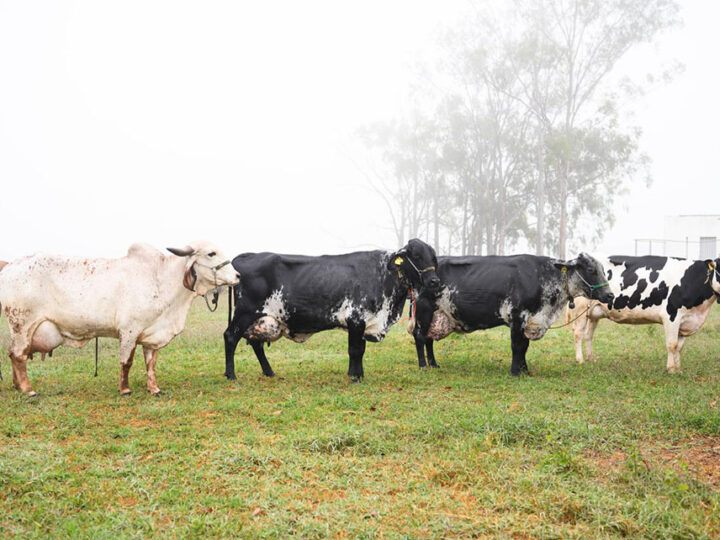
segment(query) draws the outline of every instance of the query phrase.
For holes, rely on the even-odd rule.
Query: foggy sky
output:
[[[354,131],[366,123],[391,118],[406,106],[417,62],[438,56],[435,39],[440,27],[460,19],[470,4],[466,1],[370,1],[352,4],[328,1],[244,3],[230,2],[76,2],[72,3],[0,2],[0,214],[3,224],[0,239],[0,259],[7,260],[38,251],[96,256],[121,256],[132,242],[143,241],[161,247],[203,237],[219,243],[230,254],[263,250],[316,254],[396,246],[386,209],[347,155]],[[720,86],[716,55],[720,47],[717,25],[720,3],[682,1],[685,26],[664,37],[659,45],[636,52],[622,67],[629,73],[640,72],[659,60],[678,58],[687,68],[672,84],[655,90],[642,101],[635,121],[644,128],[643,149],[652,156],[655,182],[649,189],[639,183],[619,205],[618,222],[595,251],[632,253],[632,237],[662,237],[664,214],[720,213],[718,135]]]

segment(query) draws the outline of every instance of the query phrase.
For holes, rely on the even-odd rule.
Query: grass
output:
[[[285,340],[273,344],[267,353],[278,377],[264,378],[250,348],[241,343],[236,356],[238,381],[225,381],[222,338],[227,312],[210,313],[197,301],[184,333],[159,354],[158,375],[164,397],[147,395],[141,354],[131,374],[132,397],[118,397],[117,342],[101,339],[100,376],[93,378],[93,347],[57,350],[54,358],[29,362],[29,375],[40,397],[30,400],[13,389],[7,356],[2,363],[0,442],[0,536],[114,538],[211,536],[282,537],[292,533],[307,537],[343,536],[428,537],[446,536],[561,537],[718,537],[720,528],[720,311],[716,309],[700,333],[688,339],[682,360],[683,374],[664,375],[665,355],[661,326],[624,326],[602,322],[596,334],[597,363],[575,365],[571,332],[557,329],[529,348],[530,377],[509,377],[509,338],[507,328],[448,338],[436,345],[440,370],[418,371],[413,344],[400,323],[382,344],[368,344],[365,363],[366,381],[358,386],[347,383],[346,334],[339,331],[318,334],[302,346]],[[0,344],[7,346],[7,324],[3,319]]]

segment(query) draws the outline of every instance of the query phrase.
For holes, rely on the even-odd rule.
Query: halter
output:
[[[417,268],[417,267],[408,256],[405,259],[413,268],[418,274],[418,275],[421,279],[423,274],[427,272],[436,270],[436,266],[430,266],[425,268],[421,270]]]
[[[594,285],[590,283],[584,278],[580,272],[576,272],[577,277],[579,277],[582,282],[589,288],[591,292],[590,294],[591,300],[594,295],[594,291],[603,287],[609,286],[609,282],[607,281],[600,283]],[[563,276],[567,276],[567,266],[563,266],[561,271],[562,271]],[[575,304],[572,302],[571,300],[571,304]],[[571,308],[575,306],[573,305]]]
[[[226,260],[216,265],[205,265],[196,261],[194,264],[206,268],[213,270],[213,280],[215,287],[202,295],[210,312],[214,312],[217,310],[219,293],[222,287],[218,285],[217,276],[217,271],[230,263],[230,260]],[[212,293],[212,300],[208,300],[208,295]],[[212,303],[214,307],[211,307],[211,301]]]

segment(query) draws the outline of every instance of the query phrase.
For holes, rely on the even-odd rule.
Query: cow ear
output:
[[[707,259],[703,262],[707,265],[708,268],[712,270],[715,266],[716,264],[714,260],[712,259]]]
[[[557,259],[553,259],[553,264],[556,268],[560,269],[565,268],[576,268],[578,265],[578,258],[570,260],[564,261]]]
[[[169,252],[177,256],[184,257],[190,256],[194,254],[196,250],[190,246],[186,246],[185,248],[174,248],[170,247],[166,248]]]
[[[399,268],[402,264],[407,252],[405,248],[399,250],[391,255],[388,262],[387,266],[389,270],[393,271],[394,270],[399,270]]]
[[[194,264],[190,264],[186,269],[184,274],[183,283],[184,287],[191,291],[195,292],[195,287],[197,280],[197,274],[194,268]]]

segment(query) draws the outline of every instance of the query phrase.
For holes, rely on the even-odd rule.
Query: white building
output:
[[[679,215],[675,216],[664,216],[664,234],[662,239],[636,239],[636,251],[638,255],[647,254],[654,254],[689,258],[694,259],[708,259],[718,257],[719,249],[718,239],[720,238],[720,215]]]

